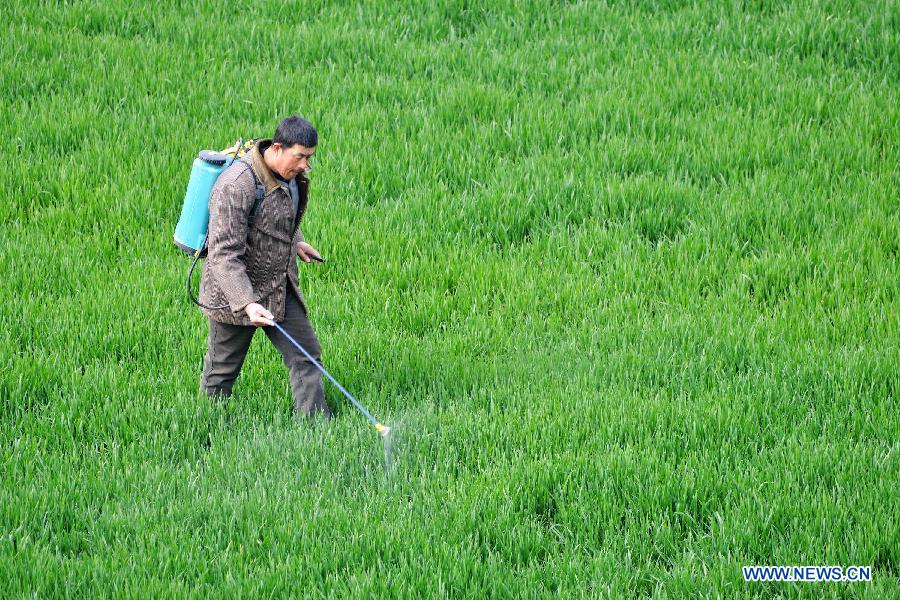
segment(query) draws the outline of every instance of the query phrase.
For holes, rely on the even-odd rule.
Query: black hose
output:
[[[195,252],[193,261],[188,272],[186,286],[188,295],[193,302],[202,308],[209,310],[222,310],[230,307],[230,305],[226,304],[221,306],[208,306],[200,302],[198,298],[194,296],[191,287],[192,273],[201,255],[202,249]],[[205,248],[208,235],[207,235],[202,246]]]

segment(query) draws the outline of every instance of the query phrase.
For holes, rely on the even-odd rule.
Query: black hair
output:
[[[281,121],[277,127],[273,139],[273,143],[279,143],[286,147],[290,147],[297,144],[310,148],[317,146],[318,136],[317,131],[313,125],[305,119],[296,115],[292,115]]]

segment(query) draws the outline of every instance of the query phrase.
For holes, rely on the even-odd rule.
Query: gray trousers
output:
[[[257,327],[227,324],[209,319],[208,348],[204,361],[200,384],[200,390],[210,396],[230,396]],[[289,372],[295,415],[302,416],[330,418],[331,412],[325,400],[321,373],[310,360],[287,339],[283,334],[273,327],[262,327],[263,331],[279,351]],[[295,295],[289,291],[286,295],[285,317],[279,324],[321,365],[321,347],[309,320]]]

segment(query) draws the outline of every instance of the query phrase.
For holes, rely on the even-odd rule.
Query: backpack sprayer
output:
[[[187,275],[187,291],[191,300],[200,307],[210,310],[221,310],[229,307],[228,304],[216,307],[203,305],[194,295],[191,289],[191,280],[193,271],[199,259],[207,255],[208,230],[209,224],[209,199],[214,185],[219,176],[238,159],[246,154],[255,144],[257,140],[239,141],[233,147],[221,152],[202,150],[193,163],[188,185],[179,220],[174,235],[174,245],[194,258]],[[368,411],[298,343],[277,322],[269,321],[277,329],[315,365],[366,417],[382,437],[387,437],[392,429],[375,420]],[[256,180],[256,199],[250,214],[250,223],[252,227],[256,210],[264,198],[265,188]]]
[[[207,255],[208,228],[209,222],[209,198],[215,182],[222,173],[251,148],[255,140],[251,140],[244,144],[240,138],[233,148],[222,152],[202,150],[193,162],[188,185],[181,212],[180,218],[175,230],[174,241],[175,246],[194,258],[188,272],[186,288],[189,298],[197,305],[210,310],[219,310],[228,308],[228,304],[221,306],[205,306],[193,294],[191,287],[192,273],[199,259]],[[257,185],[257,203],[261,200]]]

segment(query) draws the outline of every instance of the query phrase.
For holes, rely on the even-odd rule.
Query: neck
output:
[[[280,172],[273,166],[274,158],[273,150],[270,145],[263,153],[263,158],[266,165],[273,174],[279,178],[284,179]]]

